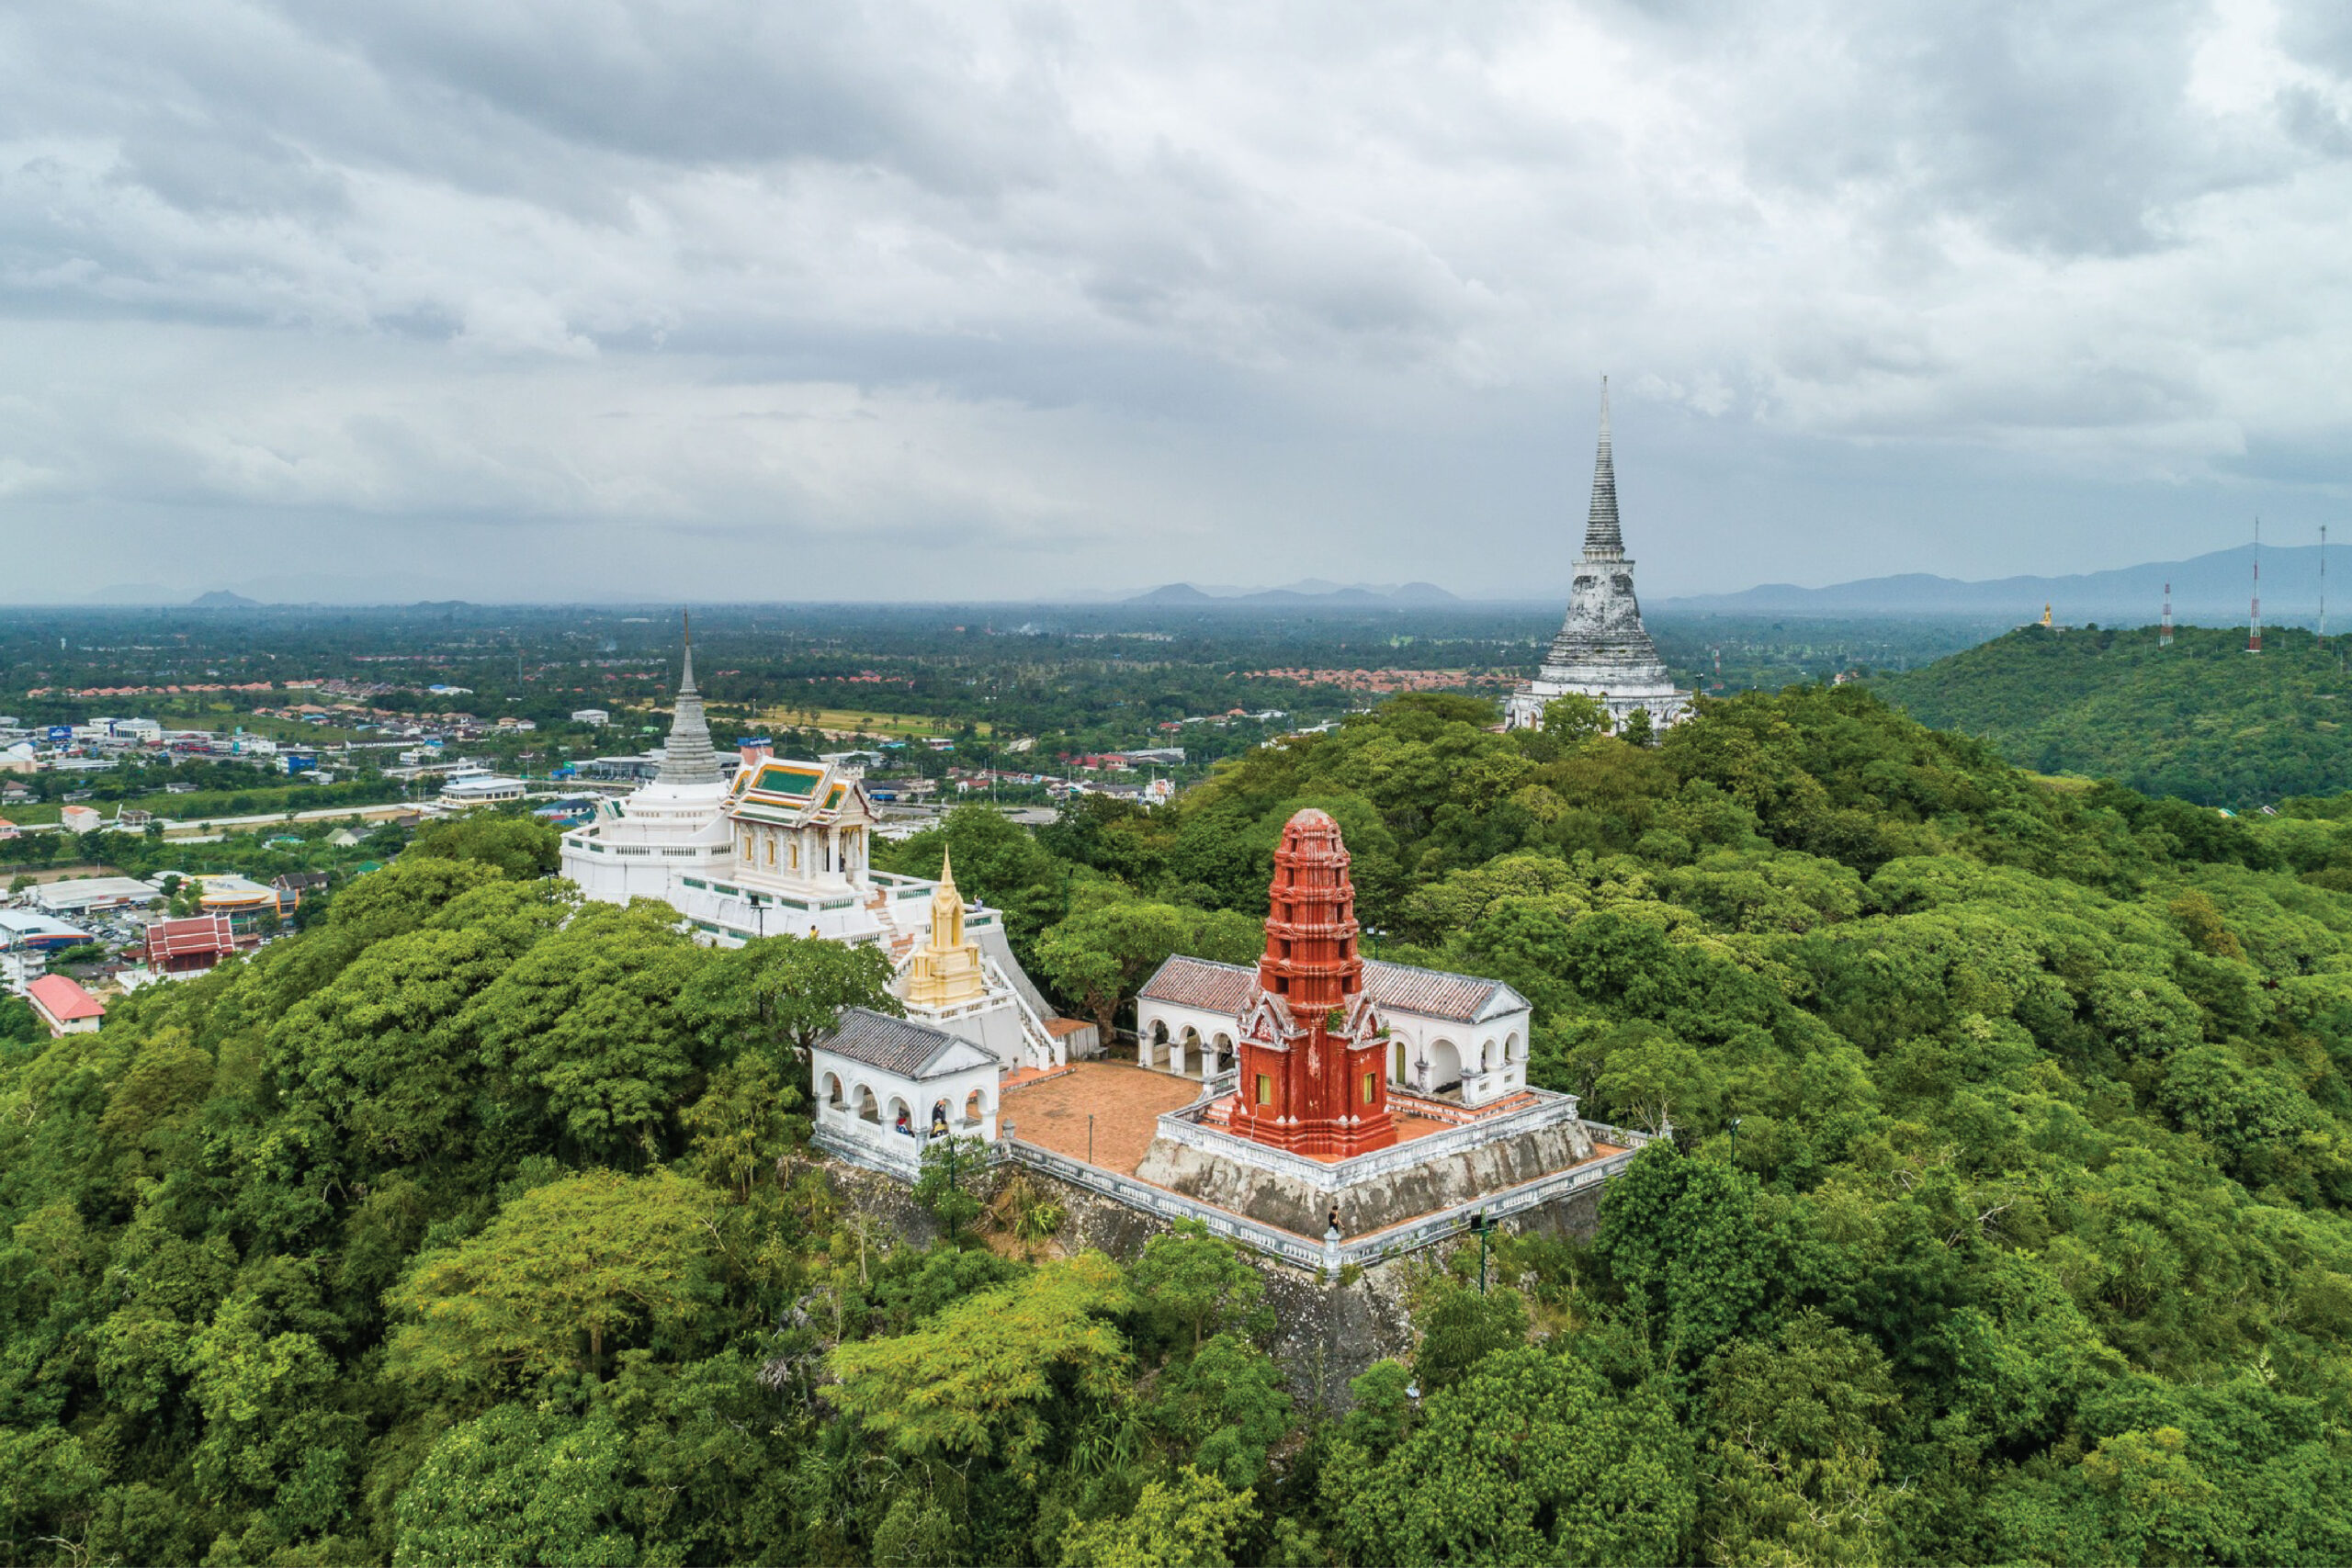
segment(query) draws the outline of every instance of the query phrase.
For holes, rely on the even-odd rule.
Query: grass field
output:
[[[775,707],[758,713],[752,722],[783,728],[817,728],[831,732],[893,738],[912,739],[953,734],[956,727],[945,721],[926,716],[830,708]],[[983,723],[977,726],[978,735],[990,735],[990,726]]]
[[[122,802],[93,800],[86,803],[111,821],[119,806],[148,810],[157,817],[175,819],[279,813],[294,809],[322,809],[345,804],[341,787],[291,784],[280,787],[176,795],[159,792],[135,796]],[[61,804],[27,804],[0,807],[0,815],[22,827],[52,824],[60,820]],[[348,791],[351,807],[398,801],[398,790],[354,787]],[[299,794],[309,797],[325,794],[328,799],[304,798],[298,808],[292,798]]]

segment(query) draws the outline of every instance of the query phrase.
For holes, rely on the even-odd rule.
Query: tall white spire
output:
[[[710,784],[718,779],[718,763],[700,698],[693,675],[690,615],[684,620],[684,651],[681,685],[676,699],[673,723],[657,780],[668,784]]]

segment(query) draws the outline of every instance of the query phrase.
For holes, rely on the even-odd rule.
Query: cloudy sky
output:
[[[1918,570],[1961,576],[2090,570],[2237,544],[2256,513],[2281,543],[2345,518],[2352,397],[2352,8],[2339,0],[1950,5],[1949,0],[1672,0],[1637,4],[833,4],[827,0],[370,0],[366,4],[28,2],[0,12],[0,603],[71,599],[126,583],[526,598],[930,598],[1130,590],[1163,581],[1432,581],[1466,594],[1558,588],[1580,530],[1599,377],[1612,376],[1626,529],[1647,596]]]

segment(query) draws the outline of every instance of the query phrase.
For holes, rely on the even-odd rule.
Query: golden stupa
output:
[[[983,998],[988,988],[978,944],[965,938],[964,904],[954,882],[951,862],[944,855],[942,876],[932,897],[930,931],[924,943],[910,955],[899,989],[902,999],[911,1007],[932,1011],[944,1010]]]

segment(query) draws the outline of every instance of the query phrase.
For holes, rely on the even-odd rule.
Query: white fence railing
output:
[[[1476,1213],[1496,1222],[1598,1187],[1623,1171],[1655,1135],[1585,1122],[1582,1127],[1597,1142],[1614,1145],[1617,1152],[1388,1228],[1336,1242],[1306,1237],[1014,1137],[1001,1138],[989,1148],[989,1164],[1008,1159],[1145,1213],[1173,1220],[1198,1220],[1208,1231],[1284,1262],[1333,1276],[1347,1265],[1365,1265],[1409,1253],[1461,1235]],[[817,1145],[853,1164],[911,1183],[920,1177],[920,1143],[895,1134],[887,1143],[820,1123],[811,1139]]]
[[[1211,1232],[1301,1267],[1321,1269],[1330,1266],[1329,1247],[1296,1235],[1014,1138],[1004,1143],[1010,1157],[1065,1181],[1136,1209],[1169,1218],[1199,1220]]]
[[[1577,1098],[1540,1089],[1528,1089],[1535,1102],[1521,1109],[1455,1126],[1363,1155],[1328,1163],[1265,1145],[1243,1136],[1203,1124],[1200,1116],[1223,1090],[1212,1089],[1191,1104],[1159,1116],[1157,1132],[1161,1138],[1329,1190],[1405,1170],[1438,1158],[1466,1152],[1553,1124],[1577,1120]]]
[[[1463,1232],[1474,1216],[1483,1213],[1489,1224],[1598,1187],[1623,1171],[1639,1153],[1639,1145],[1651,1140],[1648,1135],[1586,1123],[1597,1141],[1619,1145],[1619,1152],[1394,1226],[1344,1241],[1338,1249],[1343,1261],[1361,1264],[1417,1250]]]

